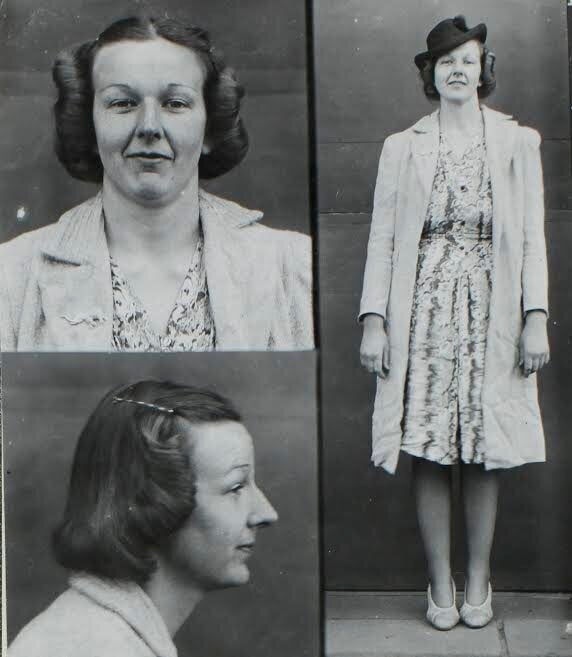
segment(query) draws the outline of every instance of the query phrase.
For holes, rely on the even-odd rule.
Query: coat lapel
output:
[[[511,164],[514,152],[517,129],[517,123],[508,115],[496,111],[483,106],[482,110],[483,114],[487,155],[487,160],[489,167],[493,200],[493,251],[498,256],[505,219],[503,203],[507,191],[503,188],[508,178],[507,174]]]
[[[113,304],[108,251],[103,222],[101,194],[64,214],[51,238],[42,249],[38,282],[47,335],[50,344],[63,349],[77,348],[82,350],[111,349]]]
[[[412,153],[413,162],[420,186],[420,203],[421,210],[419,218],[421,225],[425,220],[436,170],[439,150],[439,131],[438,110],[429,115],[424,117],[413,126]]]
[[[269,307],[266,298],[272,284],[269,276],[260,276],[259,272],[272,272],[273,268],[267,268],[261,259],[271,254],[253,252],[250,231],[243,229],[259,220],[262,216],[261,212],[248,210],[232,202],[219,198],[200,190],[200,212],[205,244],[205,267],[211,307],[216,329],[217,349],[244,349],[267,343],[271,332],[270,313],[260,311]]]
[[[102,215],[102,200],[101,194],[66,213],[60,220],[50,240],[42,249],[38,282],[45,322],[46,342],[57,349],[106,350],[111,348],[112,338],[113,298],[108,250]],[[204,257],[208,288],[219,348],[247,349],[254,345],[267,345],[272,331],[268,297],[274,288],[275,280],[267,273],[276,271],[276,263],[269,262],[276,254],[270,249],[254,249],[250,231],[242,230],[262,218],[262,212],[248,210],[236,204],[200,190],[200,211],[205,243]]]

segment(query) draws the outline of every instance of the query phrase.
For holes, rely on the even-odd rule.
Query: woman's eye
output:
[[[133,99],[118,99],[110,102],[109,105],[111,108],[118,109],[128,109],[134,107],[136,104]]]
[[[178,110],[185,109],[190,107],[190,102],[180,99],[170,99],[165,102],[165,104],[169,109]]]
[[[245,488],[245,484],[243,483],[239,483],[232,487],[230,492],[234,494],[240,494],[243,489]]]

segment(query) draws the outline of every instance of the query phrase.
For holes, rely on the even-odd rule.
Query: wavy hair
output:
[[[101,33],[97,39],[63,50],[57,57],[51,70],[58,94],[54,107],[55,121],[55,149],[59,160],[73,177],[83,181],[99,183],[103,180],[103,166],[98,153],[93,118],[93,97],[92,72],[95,56],[101,48],[112,43],[129,40],[140,41],[162,38],[187,48],[198,56],[205,70],[205,78],[203,90],[207,119],[205,134],[211,148],[208,153],[202,153],[199,162],[199,177],[205,179],[217,177],[229,171],[242,161],[248,151],[248,136],[240,115],[240,106],[244,91],[231,68],[227,66],[222,55],[211,43],[208,32],[199,27],[168,18],[159,19],[136,16],[114,22]]]
[[[478,41],[481,53],[481,85],[478,87],[477,92],[479,98],[485,98],[492,94],[496,87],[495,66],[496,56],[486,45]],[[419,72],[423,85],[423,90],[427,98],[431,100],[439,100],[440,95],[435,86],[434,79],[434,73],[436,62],[438,58],[430,58],[426,60],[424,67]],[[455,20],[459,29],[467,30],[466,22],[463,16],[455,16]]]
[[[89,572],[98,576],[145,583],[157,567],[153,549],[159,547],[187,521],[195,506],[195,478],[189,432],[194,425],[226,421],[241,422],[241,417],[230,401],[212,391],[163,381],[145,380],[109,391],[93,411],[80,435],[75,452],[63,521],[53,533],[53,547],[57,562],[69,570]]]

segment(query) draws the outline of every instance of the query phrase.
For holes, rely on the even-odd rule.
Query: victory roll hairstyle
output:
[[[58,563],[69,570],[89,572],[98,576],[142,583],[146,582],[157,566],[152,550],[159,547],[187,521],[195,506],[195,481],[190,434],[194,425],[224,421],[241,422],[241,416],[228,399],[208,390],[169,382],[147,380],[120,387],[108,392],[93,411],[80,435],[75,452],[63,521],[53,534],[53,548]]]
[[[248,151],[248,135],[239,114],[241,100],[244,95],[243,87],[239,84],[232,69],[226,65],[221,53],[212,46],[208,32],[197,26],[186,24],[178,20],[165,18],[159,19],[136,16],[117,21],[105,29],[97,39],[64,50],[57,56],[52,69],[53,79],[59,95],[54,106],[55,122],[55,150],[60,161],[72,176],[83,181],[99,183],[103,180],[103,166],[98,153],[93,118],[93,99],[92,70],[96,53],[106,45],[122,41],[141,41],[162,38],[187,48],[197,55],[205,70],[205,79],[203,91],[207,118],[205,137],[210,147],[209,153],[202,153],[199,162],[199,177],[205,179],[217,177],[229,171],[242,161]]]

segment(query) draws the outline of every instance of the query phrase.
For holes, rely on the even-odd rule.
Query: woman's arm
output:
[[[524,202],[524,221],[522,283],[523,297],[522,301],[523,313],[527,313],[532,310],[542,310],[548,315],[548,291],[546,249],[544,229],[544,193],[542,167],[540,153],[540,136],[536,131],[529,128],[521,128],[521,151],[523,180],[525,197]]]
[[[385,328],[385,320],[382,316],[370,313],[365,315],[362,319],[363,329],[362,339],[360,349],[360,359],[362,364],[368,371],[386,379],[389,372],[390,364],[389,340]]]
[[[385,140],[380,159],[374,197],[374,203],[360,307],[359,319],[363,326],[363,332],[360,350],[360,359],[363,366],[369,371],[383,378],[388,375],[390,366],[389,340],[386,332],[385,323],[392,272],[392,259],[394,247],[395,220],[399,165],[401,157],[401,147],[397,136],[391,136]]]
[[[392,270],[392,259],[394,240],[396,203],[399,167],[401,152],[401,135],[392,135],[385,140],[380,158],[374,196],[373,211],[367,253],[359,315],[360,320],[367,314],[372,313],[386,317]]]
[[[529,128],[521,128],[521,145],[522,167],[525,194],[524,205],[523,265],[522,270],[522,307],[525,318],[520,343],[520,356],[519,363],[526,376],[540,369],[549,362],[550,356],[547,334],[548,292],[546,249],[544,229],[544,207],[542,167],[540,153],[540,134]]]

